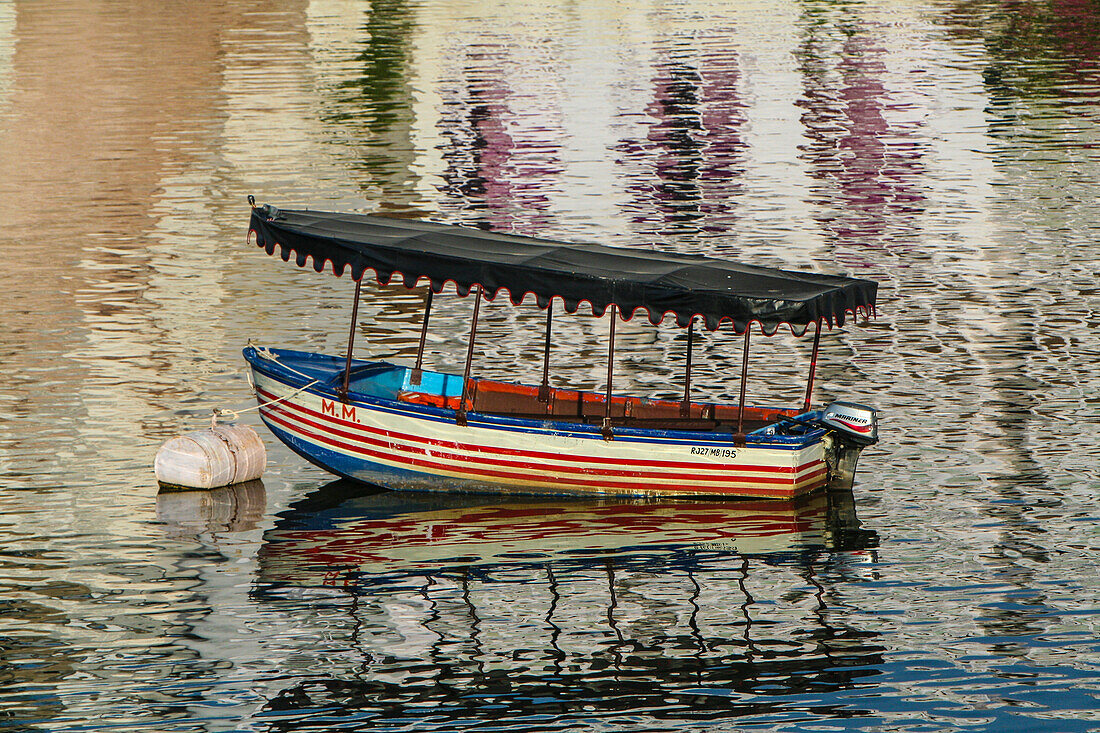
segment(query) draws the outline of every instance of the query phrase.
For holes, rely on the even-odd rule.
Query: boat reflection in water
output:
[[[883,650],[871,634],[849,627],[832,606],[842,605],[843,586],[869,573],[878,536],[859,527],[850,492],[824,492],[798,502],[747,502],[501,499],[488,496],[378,492],[338,480],[291,506],[265,534],[252,598],[269,610],[291,614],[297,626],[317,626],[316,660],[286,659],[288,683],[267,704],[278,715],[333,707],[386,727],[396,721],[447,728],[488,721],[554,727],[621,712],[636,723],[703,721],[774,713],[806,705],[807,692],[827,696],[877,672]]]

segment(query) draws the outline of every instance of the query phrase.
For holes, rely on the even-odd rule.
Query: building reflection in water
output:
[[[853,627],[834,608],[843,605],[844,585],[866,577],[878,535],[859,526],[850,492],[819,495],[797,503],[533,499],[378,492],[338,480],[292,505],[264,535],[252,597],[270,618],[282,616],[297,629],[312,626],[319,640],[316,659],[283,660],[289,683],[266,703],[276,728],[296,726],[290,713],[333,707],[361,717],[450,725],[496,718],[514,723],[610,713],[703,720],[778,712],[795,703],[784,696],[837,692],[877,674],[884,653],[874,634]]]
[[[727,230],[744,171],[746,145],[741,129],[745,123],[744,104],[740,98],[738,56],[726,43],[702,43],[694,36],[674,39],[660,49],[651,82],[653,97],[646,109],[648,120],[646,139],[624,139],[617,146],[631,198],[628,214],[644,233],[681,234]]]
[[[803,95],[798,103],[804,110],[802,118],[806,143],[801,146],[802,157],[816,183],[811,194],[821,226],[839,241],[858,245],[913,242],[918,219],[927,207],[924,187],[927,143],[922,134],[922,109],[898,90],[887,87],[886,51],[877,37],[875,25],[856,20],[828,3],[803,2],[800,22],[802,39],[796,54],[803,83]]]
[[[447,82],[440,87],[442,105],[437,126],[442,139],[441,152],[445,165],[440,189],[446,198],[440,205],[451,210],[461,223],[497,231],[538,235],[554,224],[550,198],[559,188],[558,176],[564,171],[560,158],[560,129],[554,124],[559,112],[538,96],[543,90],[523,90],[531,80],[526,64],[536,63],[506,46],[485,42],[455,50]]]

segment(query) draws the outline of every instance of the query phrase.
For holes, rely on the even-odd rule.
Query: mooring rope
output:
[[[320,382],[320,379],[313,379],[309,383],[287,395],[263,402],[250,407],[235,410],[215,407],[212,411],[211,428],[216,427],[219,417],[229,417],[229,419],[237,419],[243,413],[261,409],[285,401],[294,397]],[[255,344],[249,339],[248,344],[263,358],[270,361],[291,372],[308,379],[309,376],[280,362],[277,356],[267,349]],[[255,385],[251,377],[250,370],[246,370],[245,375],[253,394],[257,394]]]

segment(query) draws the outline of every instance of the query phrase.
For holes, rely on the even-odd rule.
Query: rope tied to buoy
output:
[[[154,460],[154,471],[162,490],[183,489],[210,489],[259,479],[266,467],[266,453],[261,439],[249,425],[227,423],[218,425],[219,418],[237,419],[244,413],[263,409],[288,401],[322,381],[281,363],[277,355],[249,340],[248,344],[260,357],[277,365],[282,369],[302,377],[305,385],[285,395],[262,401],[255,405],[236,409],[213,407],[209,428],[190,432],[170,439],[160,447]],[[251,391],[259,400],[261,396],[249,370],[244,373]]]
[[[294,397],[320,382],[320,379],[313,379],[308,383],[289,394],[248,407],[235,410],[213,407],[210,428],[216,427],[219,417],[225,417],[236,420],[243,413],[249,412],[283,402]],[[309,376],[280,362],[276,355],[264,347],[254,344],[250,338],[248,343],[262,358],[274,362],[284,369],[308,379]],[[245,370],[245,375],[252,393],[256,395],[256,389],[249,370]]]

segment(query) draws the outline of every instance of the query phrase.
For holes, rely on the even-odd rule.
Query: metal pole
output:
[[[821,324],[819,320],[815,327],[815,334],[813,343],[811,361],[803,412],[808,412],[811,404],[811,397],[814,384],[817,360],[818,358],[820,337],[821,333]]]
[[[357,316],[360,299],[361,285],[361,279],[356,281],[351,324],[349,334],[348,343],[344,373],[340,393],[342,399],[346,401],[349,388],[350,374],[355,334],[357,329]]]
[[[422,376],[422,364],[428,326],[433,297],[433,292],[429,284],[425,300],[425,308],[415,366],[410,377],[410,381],[412,385],[420,385]]]
[[[684,395],[680,410],[680,414],[681,418],[685,418],[690,417],[690,408],[691,404],[690,397],[691,368],[692,362],[692,347],[693,337],[694,315],[689,322],[687,338],[685,374]]]
[[[751,323],[746,325],[746,330],[744,335],[743,358],[740,387],[740,393],[738,411],[738,420],[737,435],[743,439],[744,435],[743,428],[743,422],[746,394],[746,385],[751,327]]]
[[[473,314],[467,354],[463,378],[462,392],[458,411],[456,415],[456,424],[461,425],[466,425],[466,406],[473,354],[476,335],[479,310],[483,292],[482,285],[478,284]]]
[[[546,324],[545,329],[544,358],[544,365],[542,381],[539,389],[538,398],[539,402],[549,403],[550,399],[550,387],[548,379],[549,373],[549,357],[551,341],[552,315],[553,303],[551,301],[547,308]]]
[[[610,310],[609,354],[608,358],[607,379],[605,397],[605,415],[602,428],[603,437],[608,440],[612,439],[611,422],[613,365],[615,342],[615,334],[617,315],[617,306],[612,304]]]

